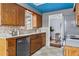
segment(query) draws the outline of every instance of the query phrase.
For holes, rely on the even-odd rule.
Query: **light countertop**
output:
[[[73,39],[67,38],[65,44],[66,45],[74,47],[79,47],[79,39]]]
[[[46,32],[34,32],[34,33],[22,34],[14,36],[8,35],[6,35],[0,36],[0,38],[15,38],[16,37],[27,36],[35,34],[44,33]]]

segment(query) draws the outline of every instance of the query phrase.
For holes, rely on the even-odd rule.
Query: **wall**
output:
[[[79,27],[77,27],[75,18],[75,14],[73,12],[72,14],[66,15],[65,15],[64,19],[65,17],[65,23],[66,21],[65,26],[66,24],[65,29],[66,29],[65,32],[66,35],[79,35]]]
[[[50,25],[49,19],[49,15],[57,14],[62,13],[63,15],[63,16],[73,13],[73,8],[69,9],[67,9],[56,11],[45,13],[43,15],[43,20],[41,21],[43,21],[42,25],[43,23],[43,28],[47,28],[45,29],[46,31],[46,36],[47,34],[46,40],[47,42],[46,43],[47,45],[46,46],[50,47],[50,30],[49,23]],[[64,19],[64,18],[63,17],[63,19]]]
[[[49,21],[48,18],[49,20],[49,15],[57,14],[62,13],[63,15],[67,15],[71,13],[73,13],[73,8],[69,9],[68,9],[56,11],[45,13],[43,13],[43,27],[48,27],[49,25]]]
[[[31,33],[37,31],[34,29],[26,30],[28,29],[24,26],[0,26],[0,37],[11,36],[11,34],[14,29],[18,30],[20,34],[26,34]]]

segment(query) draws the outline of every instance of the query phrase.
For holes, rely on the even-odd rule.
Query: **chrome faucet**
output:
[[[19,35],[19,30],[15,29],[13,29],[10,34],[13,36]]]

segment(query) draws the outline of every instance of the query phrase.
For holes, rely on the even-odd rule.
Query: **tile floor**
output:
[[[63,56],[63,46],[62,48],[50,47],[44,47],[39,50],[34,54],[31,56]]]

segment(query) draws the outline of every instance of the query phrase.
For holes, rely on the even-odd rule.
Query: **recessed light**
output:
[[[44,4],[46,3],[32,3],[37,6]]]

